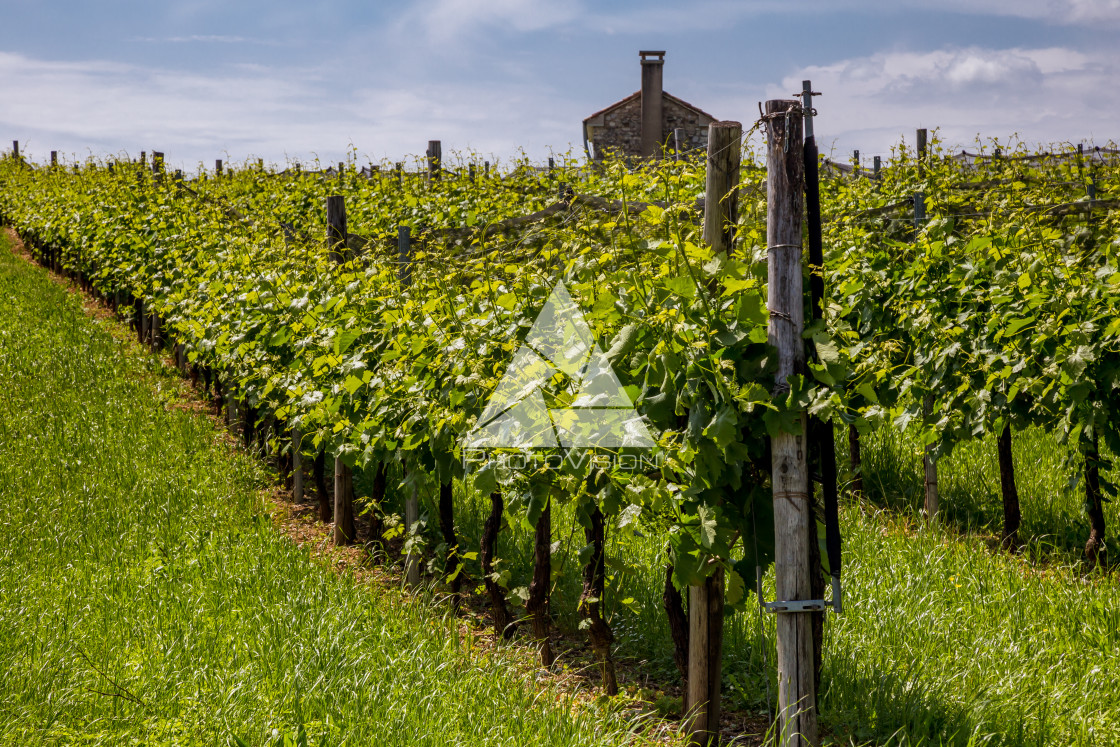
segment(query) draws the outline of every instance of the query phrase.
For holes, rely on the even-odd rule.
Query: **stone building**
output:
[[[586,118],[583,122],[584,145],[589,158],[599,161],[608,151],[617,152],[630,157],[660,157],[664,149],[674,151],[679,147],[681,151],[706,148],[708,124],[717,120],[713,116],[663,90],[662,79],[665,51],[640,51],[642,73],[640,90]]]

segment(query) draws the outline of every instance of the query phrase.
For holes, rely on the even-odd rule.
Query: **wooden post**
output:
[[[767,215],[769,319],[768,341],[779,352],[774,393],[780,395],[789,390],[788,377],[806,371],[806,352],[802,336],[804,321],[802,258],[803,164],[801,104],[791,100],[771,100],[766,103],[768,155],[767,166]],[[810,487],[807,460],[807,415],[799,414],[799,434],[783,432],[772,438],[772,480],[774,504],[776,597],[778,601],[812,600],[809,558]],[[776,621],[779,704],[779,744],[783,747],[805,747],[817,745],[818,731],[813,654],[812,612],[778,612]]]
[[[469,164],[468,170],[469,180],[472,184],[476,182],[476,168],[473,162]]]
[[[722,121],[709,124],[707,171],[706,169],[706,194],[703,230],[703,239],[712,246],[714,253],[731,253],[734,234],[734,226],[737,216],[737,200],[740,171],[742,124],[732,121]]]
[[[411,267],[412,253],[409,227],[401,224],[398,228],[398,254],[399,260],[398,275],[402,288],[411,286]],[[413,487],[410,493],[406,498],[405,511],[405,531],[407,536],[419,517],[418,491]],[[411,588],[420,585],[420,576],[419,557],[411,551],[406,557],[405,566],[406,581]]]
[[[919,173],[924,173],[924,163],[926,159],[927,151],[927,138],[928,134],[925,128],[917,129],[916,142],[917,140],[917,156]]]
[[[343,462],[341,458],[336,456],[334,462],[334,521],[333,542],[335,546],[344,546],[353,544],[356,536],[355,529],[353,498],[353,481],[352,470]]]
[[[549,177],[552,177],[555,168],[555,164],[554,157],[549,156],[548,161],[548,173]]]
[[[19,144],[18,140],[13,140],[13,158],[19,161],[20,157]]]
[[[262,171],[263,173],[264,169],[264,159],[262,158],[258,158],[257,167],[258,165],[258,170]]]
[[[152,165],[153,173],[160,176],[164,173],[164,152],[153,152],[152,157]]]
[[[441,141],[437,140],[430,140],[426,151],[428,179],[430,183],[441,178]]]
[[[223,173],[223,164],[222,159],[215,159],[215,177],[221,177]]]
[[[939,510],[938,477],[937,463],[931,457],[932,445],[927,445],[923,454],[924,475],[924,512],[926,519],[929,524],[935,523],[938,517]],[[933,394],[926,394],[923,399],[923,410],[924,420],[932,416]]]
[[[860,151],[856,148],[853,152],[853,156],[854,174],[858,175],[860,171],[860,166],[861,162],[860,155]]]
[[[873,161],[873,173],[875,178],[877,179],[880,177],[881,163],[881,156],[875,155]]]
[[[719,730],[723,600],[722,574],[718,571],[701,585],[689,587],[689,640],[687,701],[690,718],[687,729],[694,744],[705,745],[717,737]],[[711,245],[716,253],[731,253],[734,224],[737,217],[737,190],[739,179],[742,128],[739,122],[724,121],[711,123],[709,128],[703,239]]]
[[[403,185],[403,162],[397,162],[395,166],[396,166],[396,170],[398,185]]]
[[[412,253],[411,246],[410,227],[405,225],[400,225],[398,228],[398,277],[401,284],[402,288],[411,286],[411,269]]]
[[[490,172],[490,163],[488,160],[484,161],[484,177],[488,177]]]
[[[57,154],[57,150],[51,150],[51,164],[52,168],[57,167],[58,161]]]
[[[303,501],[304,496],[304,480],[302,460],[302,435],[301,430],[298,426],[294,426],[291,430],[291,455],[293,500],[298,503]]]
[[[140,164],[142,168],[146,168],[147,162],[147,155],[146,151],[141,151],[140,158]]]
[[[406,499],[405,508],[405,530],[406,538],[410,534],[412,527],[417,523],[419,516],[419,511],[417,490],[414,486]],[[419,555],[410,550],[405,559],[405,578],[408,585],[414,588],[419,586],[421,580],[420,573]]]
[[[344,196],[334,195],[327,197],[326,203],[327,221],[327,246],[332,261],[342,265],[346,260],[346,252],[347,223]]]

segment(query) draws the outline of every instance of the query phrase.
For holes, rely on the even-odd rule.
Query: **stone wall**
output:
[[[685,141],[682,145],[683,150],[691,150],[695,149],[706,150],[708,135],[708,125],[712,120],[696,111],[683,106],[675,100],[664,96],[663,105],[663,130],[671,149],[673,145],[671,137],[674,129],[681,128],[685,130]]]
[[[619,107],[604,114],[604,125],[596,128],[589,135],[594,144],[594,154],[596,159],[602,158],[608,151],[621,153],[628,156],[638,156],[641,151],[641,97],[634,97]]]
[[[593,143],[595,159],[601,159],[608,150],[620,152],[624,155],[633,157],[641,154],[641,100],[639,96],[627,100],[616,108],[606,112],[601,117],[603,125],[589,125],[588,139]],[[675,128],[683,128],[686,136],[684,146],[685,150],[706,149],[708,125],[712,119],[683,105],[673,98],[664,95],[662,107],[662,127],[663,139],[671,150],[673,146],[672,135]]]

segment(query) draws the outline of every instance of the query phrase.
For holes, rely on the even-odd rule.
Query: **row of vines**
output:
[[[613,160],[593,169],[571,160],[545,172],[520,164],[504,170],[445,169],[435,178],[398,171],[276,174],[252,165],[184,182],[127,160],[40,169],[11,157],[0,164],[0,219],[16,228],[43,261],[83,279],[95,292],[176,349],[188,369],[244,419],[246,439],[260,438],[290,466],[293,432],[324,497],[329,459],[370,478],[364,504],[374,535],[401,553],[433,557],[432,572],[458,597],[463,576],[479,574],[498,632],[509,636],[518,622],[506,597],[512,582],[494,569],[494,538],[511,521],[535,527],[535,566],[524,609],[548,665],[551,507],[570,503],[585,529],[583,617],[609,692],[615,691],[610,625],[602,614],[604,525],[640,522],[666,528],[666,605],[682,677],[687,673],[687,628],[680,590],[723,573],[727,614],[747,606],[756,568],[770,564],[773,544],[770,437],[795,428],[803,411],[849,432],[853,491],[859,489],[858,436],[878,427],[918,428],[934,462],[968,439],[999,436],[1007,547],[1019,545],[1010,439],[1016,430],[1039,426],[1078,446],[1089,528],[1086,557],[1090,565],[1106,565],[1103,503],[1117,491],[1100,476],[1105,452],[1120,453],[1120,233],[1120,169],[1109,151],[1031,155],[1022,146],[968,159],[898,147],[881,173],[826,175],[821,184],[825,256],[823,317],[805,331],[814,356],[787,389],[774,390],[775,351],[768,344],[765,174],[748,143],[735,195],[734,249],[716,254],[702,239],[697,205],[704,188],[704,159],[631,164]],[[566,458],[532,470],[515,470],[496,458],[465,466],[463,444],[558,280],[563,280],[655,441],[655,465],[639,471]],[[455,531],[455,484],[490,497],[492,511],[478,551],[461,546]],[[344,196],[349,237],[340,263],[327,244],[326,199]],[[402,525],[398,496],[419,495],[424,520]],[[575,397],[570,376],[548,381],[548,397],[563,406]],[[411,229],[411,253],[399,252],[400,226]]]

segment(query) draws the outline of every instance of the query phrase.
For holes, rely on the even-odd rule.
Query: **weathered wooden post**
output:
[[[164,172],[164,152],[153,151],[152,156],[152,169],[154,174],[161,177]]]
[[[403,162],[398,162],[394,165],[396,166],[396,170],[398,185],[403,185]]]
[[[398,229],[398,276],[402,289],[411,286],[411,266],[412,256],[410,226],[400,225]],[[412,528],[419,519],[419,504],[417,490],[414,482],[410,494],[406,497],[405,512],[405,532],[406,536],[410,535]],[[415,552],[411,551],[407,555],[405,561],[405,576],[407,584],[412,587],[417,587],[420,583],[420,559]]]
[[[333,542],[336,547],[353,544],[356,538],[353,499],[353,480],[351,468],[345,464],[341,457],[336,456],[334,460],[334,521]],[[346,261],[346,249],[347,227],[344,199],[341,195],[327,196],[326,206],[327,218],[327,244],[331,259],[340,265]]]
[[[222,159],[215,159],[215,176],[219,178],[223,175],[223,163]]]
[[[853,152],[853,163],[854,169],[853,173],[858,176],[861,169],[861,165],[860,152],[857,148]]]
[[[475,165],[472,161],[468,168],[468,174],[469,180],[472,184],[476,182],[476,169]]]
[[[687,727],[693,744],[706,745],[718,737],[720,713],[720,687],[722,670],[723,592],[723,571],[719,569],[705,580],[702,585],[689,587],[689,636],[687,705],[690,717]],[[739,122],[723,121],[709,124],[706,179],[706,196],[702,238],[712,246],[715,253],[731,253],[734,227],[737,216],[737,191],[740,171],[742,126]]]
[[[299,426],[293,426],[291,430],[291,454],[292,482],[293,500],[298,503],[303,501],[304,496],[304,478],[302,462],[302,433]]]
[[[731,250],[737,211],[738,189],[740,175],[742,126],[738,121],[713,122],[709,126],[705,208],[703,226],[703,239],[712,246],[715,253],[727,253]]]
[[[18,161],[20,159],[19,142],[18,140],[13,140],[13,158]]]
[[[426,152],[428,181],[430,183],[440,179],[441,173],[441,141],[437,140],[430,140]]]
[[[924,499],[923,512],[927,522],[931,524],[936,521],[939,509],[938,482],[938,474],[937,463],[931,456],[933,444],[925,446],[923,457],[924,477]],[[913,221],[915,236],[915,241],[926,219],[925,196],[923,192],[915,192],[913,200]],[[924,420],[928,420],[932,415],[934,399],[932,393],[926,393],[923,398],[922,408]]]
[[[346,243],[347,233],[347,223],[344,197],[340,195],[327,196],[326,204],[327,222],[327,242],[329,254],[332,261],[340,264],[346,262],[347,247]]]
[[[58,161],[58,154],[57,150],[52,150],[50,155],[51,161],[51,168],[57,167]]]
[[[873,173],[875,178],[879,179],[880,175],[881,165],[881,157],[877,155],[873,159]]]
[[[490,163],[488,160],[484,160],[484,177],[488,178],[490,173]]]
[[[807,461],[807,417],[801,412],[799,434],[782,432],[772,438],[772,480],[775,529],[776,620],[779,705],[779,744],[783,747],[814,747],[818,742],[812,613],[796,602],[813,601],[809,559],[810,486]],[[771,100],[766,103],[767,158],[767,215],[769,319],[768,342],[779,352],[774,394],[782,395],[789,390],[788,377],[806,371],[802,266],[802,224],[804,169],[802,146],[802,106],[795,100]]]
[[[917,143],[917,155],[919,174],[923,174],[927,153],[927,141],[928,133],[926,128],[917,129],[916,139]]]
[[[356,538],[353,503],[353,484],[352,469],[344,463],[341,457],[336,456],[334,462],[334,518],[333,545],[338,546],[352,545]]]

